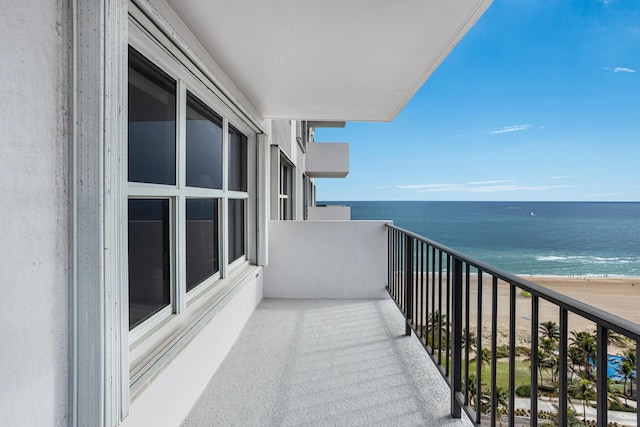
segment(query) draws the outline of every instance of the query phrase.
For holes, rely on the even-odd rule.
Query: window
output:
[[[222,124],[222,119],[189,92],[187,98],[186,125],[186,168],[187,172],[186,181],[187,186],[215,189],[222,189],[222,147],[223,143]]]
[[[135,182],[176,185],[176,81],[146,60],[136,50],[130,49],[128,82],[129,98],[128,123],[128,173],[130,182]]]
[[[185,310],[188,302],[211,286],[226,274],[229,264],[246,258],[248,135],[229,123],[228,110],[212,101],[196,95],[196,90],[173,69],[174,77],[152,63],[136,49],[129,47],[128,202],[129,328],[133,334],[132,343],[171,315]],[[229,211],[226,219],[221,213],[224,206]],[[225,167],[228,172],[226,186],[223,177]]]
[[[218,199],[186,199],[186,288],[188,292],[204,280],[219,271],[218,244]]]
[[[129,267],[129,321],[131,329],[170,304],[170,277],[169,200],[145,199],[130,199],[128,203]]]
[[[310,179],[306,174],[304,175],[303,176],[303,202],[304,216],[304,220],[308,220],[308,208],[310,205],[310,186],[311,184]]]
[[[228,206],[229,226],[228,230],[229,240],[229,261],[232,262],[240,258],[245,255],[245,215],[244,200],[240,199],[230,199]]]
[[[229,142],[229,190],[247,192],[247,138],[232,126],[229,126],[229,134],[228,138]]]
[[[293,167],[284,156],[281,156],[280,163],[280,168],[279,197],[280,207],[279,220],[289,220],[293,219],[293,211],[294,207],[293,198]]]

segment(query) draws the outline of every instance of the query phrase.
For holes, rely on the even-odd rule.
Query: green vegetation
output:
[[[521,361],[516,360],[515,365],[515,382],[516,388],[520,386],[530,384],[530,377],[529,362]],[[509,365],[508,360],[498,360],[496,364],[496,378],[498,386],[508,390],[509,380]],[[481,369],[482,375],[482,382],[487,385],[490,384],[491,378],[491,368],[489,363],[484,363]],[[470,372],[475,374],[476,370],[476,361],[469,363]]]
[[[569,405],[573,407],[569,412],[567,424],[576,426],[590,425],[591,421],[585,423],[586,409],[576,413],[574,405],[584,408],[592,404],[596,399],[596,369],[593,363],[597,356],[597,338],[595,332],[587,331],[571,331],[567,351],[568,373],[569,386],[568,391]],[[609,348],[621,348],[618,371],[621,381],[617,382],[609,381],[607,395],[609,410],[635,412],[635,408],[627,404],[629,400],[635,400],[634,392],[637,393],[636,376],[636,353],[629,339],[610,331],[607,337]],[[559,369],[560,365],[559,354],[560,329],[554,321],[541,322],[538,331],[538,345],[537,354],[538,394],[554,398],[558,396]],[[472,359],[467,367],[469,374],[468,390],[472,406],[476,408],[477,386],[481,387],[479,410],[487,415],[491,410],[491,350],[485,347],[478,350],[475,332],[470,330],[467,343],[464,330],[462,348],[468,347]],[[503,416],[506,412],[509,383],[509,360],[510,348],[507,344],[496,347],[496,406],[495,418],[501,425]],[[447,343],[447,331],[450,326],[446,316],[437,312],[428,315],[426,325],[419,326],[425,340],[434,350],[443,349],[443,363],[451,356],[446,354],[445,347],[451,348],[451,342]],[[517,346],[515,353],[517,358],[513,361],[515,370],[515,395],[522,397],[531,397],[531,349],[524,346]],[[479,384],[476,380],[476,364],[481,363],[481,380]]]
[[[523,384],[525,385],[518,386],[515,391],[517,396],[520,397],[530,397],[531,393],[531,388],[530,384]]]

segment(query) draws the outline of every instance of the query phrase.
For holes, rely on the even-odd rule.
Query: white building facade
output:
[[[391,121],[490,4],[490,0],[466,0],[450,4],[423,5],[419,2],[398,6],[380,0],[367,5],[317,2],[227,2],[136,0],[11,2],[0,19],[1,95],[0,215],[4,229],[0,252],[5,303],[0,317],[2,345],[0,352],[0,424],[5,425],[143,426],[180,424],[235,341],[262,296],[317,297],[384,297],[382,280],[374,290],[344,287],[384,253],[384,243],[372,254],[359,254],[358,247],[343,246],[358,259],[342,281],[319,292],[320,282],[309,281],[307,290],[282,289],[287,261],[307,266],[299,270],[321,279],[324,273],[304,251],[331,251],[317,236],[356,241],[362,235],[384,240],[385,233],[370,225],[317,223],[308,229],[283,229],[270,221],[348,218],[348,211],[318,211],[315,201],[315,179],[345,177],[349,170],[349,144],[314,142],[314,128],[341,125],[350,120]],[[295,245],[298,257],[282,254]],[[294,239],[308,232],[304,245]]]

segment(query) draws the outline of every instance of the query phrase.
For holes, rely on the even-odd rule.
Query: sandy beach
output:
[[[522,276],[523,278],[584,303],[614,314],[629,321],[640,324],[640,278],[572,277]],[[516,295],[516,319],[517,341],[522,344],[528,342],[531,325],[531,298],[518,291]],[[501,343],[508,339],[509,316],[509,285],[499,282],[498,291],[498,338]],[[491,294],[491,287],[490,278],[485,278],[483,289],[483,336],[490,336]],[[559,308],[553,304],[540,300],[539,320],[542,322],[551,320],[559,324]],[[586,318],[569,313],[569,331],[576,330],[595,330],[595,324]],[[475,301],[477,293],[472,286],[471,301]]]
[[[534,276],[520,276],[525,280],[530,281],[572,298],[610,313],[640,325],[640,278],[578,277]],[[529,342],[531,326],[531,310],[532,298],[517,290],[516,295],[516,332],[518,344],[523,345]],[[498,332],[498,345],[508,343],[509,319],[509,285],[504,282],[498,281],[498,314],[497,318]],[[492,293],[491,278],[485,276],[483,282],[482,330],[484,339],[489,339],[491,335],[491,315]],[[557,306],[540,299],[539,308],[539,322],[553,321],[559,324],[559,310]],[[595,324],[580,316],[569,313],[569,331],[578,330],[595,330]],[[474,309],[477,298],[476,277],[472,274],[470,296],[472,311],[469,321],[471,329],[475,330],[477,322],[477,315]]]

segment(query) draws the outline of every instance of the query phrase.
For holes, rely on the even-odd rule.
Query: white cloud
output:
[[[522,124],[520,125],[506,126],[489,131],[489,134],[500,134],[513,132],[526,130],[530,128],[530,124]]]
[[[501,185],[478,187],[471,187],[466,191],[471,192],[502,192],[525,191],[530,191],[534,192],[545,191],[555,189],[571,187],[567,185],[540,186],[525,186],[517,184],[510,184],[506,185]]]
[[[470,182],[469,185],[490,185],[495,184],[512,183],[515,181],[511,180],[494,180],[492,181],[482,181]]]
[[[633,73],[637,72],[637,70],[625,67],[614,67],[613,69],[608,67],[602,67],[602,69],[607,71],[611,71],[615,73],[621,73],[619,72],[629,73]]]
[[[402,185],[398,185],[397,188],[402,189],[411,189],[423,191],[461,191],[459,190],[463,185],[461,184],[444,183],[440,184],[424,184]]]
[[[569,185],[559,185],[531,186],[523,185],[514,180],[495,180],[491,181],[479,181],[462,184],[454,183],[414,184],[408,185],[399,185],[395,188],[403,189],[416,190],[420,192],[458,192],[477,193],[500,192],[528,191],[533,192],[545,191],[562,188],[573,187]]]

